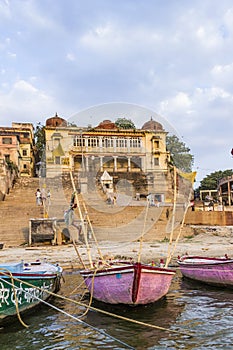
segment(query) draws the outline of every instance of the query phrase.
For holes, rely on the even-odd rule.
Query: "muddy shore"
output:
[[[56,246],[46,245],[31,247],[4,247],[0,251],[0,261],[3,263],[17,261],[31,261],[47,259],[48,262],[57,263],[65,269],[80,268],[82,267],[76,251],[72,243],[66,245]],[[224,256],[226,254],[232,258],[233,244],[233,235],[228,231],[222,229],[198,234],[191,237],[187,237],[180,240],[177,245],[171,261],[171,265],[176,265],[177,256],[186,254],[195,255],[200,255],[214,257]],[[106,241],[101,243],[99,247],[102,253],[105,258],[131,258],[136,260],[139,252],[140,246],[139,242],[119,243]],[[168,250],[168,242],[144,242],[142,246],[141,257],[141,261],[146,262],[154,261],[158,263],[160,259],[166,259]],[[78,244],[77,247],[80,255],[85,264],[88,260],[87,250],[83,244]],[[90,253],[94,260],[98,256],[96,246],[90,246]]]

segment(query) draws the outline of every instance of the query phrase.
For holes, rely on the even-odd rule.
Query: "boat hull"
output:
[[[103,302],[113,304],[119,304],[136,305],[152,303],[160,299],[167,294],[173,277],[175,273],[173,270],[153,267],[153,266],[137,263],[135,264],[130,264],[122,266],[115,266],[94,272],[90,270],[84,270],[80,272],[84,279],[87,287],[89,291],[93,296],[96,299]]]
[[[179,267],[181,272],[184,277],[197,281],[211,285],[216,286],[221,286],[231,288],[233,288],[233,260],[226,258],[211,258],[186,256],[178,260]]]
[[[34,266],[31,272],[29,269],[23,272],[19,270],[18,272],[14,271],[9,273],[10,269],[2,268],[0,266],[0,321],[1,325],[4,325],[5,320],[17,315],[17,310],[16,306],[18,306],[19,313],[29,311],[42,302],[50,298],[52,296],[48,292],[56,293],[60,288],[60,282],[62,269],[53,265],[46,264],[46,267],[53,267],[53,269],[48,271],[44,270],[36,271]],[[41,264],[40,268],[45,268],[45,266]]]

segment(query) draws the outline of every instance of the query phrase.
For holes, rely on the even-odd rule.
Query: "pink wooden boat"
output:
[[[89,291],[93,296],[96,299],[103,302],[113,304],[120,304],[135,305],[152,303],[158,300],[167,294],[173,277],[176,271],[166,268],[139,263],[121,263],[123,264],[118,264],[96,269],[86,269],[79,272],[81,274]]]
[[[199,281],[204,283],[213,285],[233,288],[233,259],[228,258],[227,255],[223,258],[214,258],[195,256],[184,256],[180,258],[177,262],[180,268],[182,275],[193,280]]]

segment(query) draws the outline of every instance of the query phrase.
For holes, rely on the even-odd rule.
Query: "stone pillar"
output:
[[[229,180],[227,184],[228,186],[228,204],[230,207],[231,203],[231,193],[230,182]]]
[[[86,193],[88,192],[87,187],[88,189],[87,184],[87,178],[85,177],[81,177],[80,180],[80,187],[81,193]]]
[[[114,152],[116,152],[116,137],[113,137],[113,144]]]
[[[141,165],[142,171],[146,172],[146,158],[144,157],[140,157],[141,161]]]
[[[131,139],[127,138],[127,152],[131,153],[130,152],[131,149],[130,148],[130,140]]]
[[[103,145],[103,137],[99,137],[99,151],[102,152],[103,150],[102,151]]]
[[[102,173],[103,169],[103,156],[100,156],[99,160],[100,158],[100,170]]]
[[[112,157],[114,158],[114,171],[117,171],[117,156]]]
[[[86,162],[86,166],[85,170],[88,171],[89,171],[89,157],[87,156],[85,157],[86,161],[85,164]]]
[[[128,172],[132,171],[131,170],[131,159],[132,158],[128,157]]]
[[[69,163],[70,169],[72,169],[73,172],[74,168],[74,156],[73,155],[69,155],[69,161],[70,165]]]
[[[219,192],[219,196],[220,204],[222,205],[223,204],[222,199],[222,187],[220,186]]]
[[[87,153],[88,151],[88,140],[85,136],[84,139],[85,149]]]

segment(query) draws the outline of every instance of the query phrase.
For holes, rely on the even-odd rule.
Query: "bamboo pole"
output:
[[[104,258],[100,249],[98,243],[96,236],[94,232],[93,227],[90,220],[86,206],[84,202],[83,201],[83,206],[85,211],[87,220],[89,225],[91,229],[92,235],[95,241],[97,248],[98,253],[102,261],[104,261]]]
[[[165,267],[167,267],[171,260],[171,259],[175,252],[177,245],[178,242],[180,238],[184,225],[186,216],[188,211],[189,205],[191,199],[192,191],[192,187],[194,180],[195,177],[192,177],[194,178],[190,180],[190,183],[191,185],[188,197],[188,201],[186,206],[185,209],[181,224],[180,229],[175,241],[172,251],[170,250],[168,253],[166,262]],[[176,178],[177,176],[177,169],[176,171]],[[172,242],[170,239],[170,243],[172,244]],[[175,182],[176,184],[176,180],[175,178]],[[170,244],[170,248],[171,250],[171,246]],[[177,197],[175,196],[174,196],[175,198]],[[176,202],[175,199],[174,202]]]
[[[71,233],[72,239],[72,240],[75,250],[82,265],[85,270],[86,268],[85,264],[79,252],[76,244],[74,238],[73,240],[73,236]]]
[[[146,223],[148,212],[149,204],[149,200],[147,200],[146,212],[145,215],[143,227],[143,231],[141,236],[140,239],[140,243],[138,255],[138,264],[141,260],[141,256],[142,250],[143,239],[145,234]]]
[[[188,204],[186,206],[182,221],[179,232],[175,241],[175,243],[173,248],[170,254],[167,259],[168,260],[168,264],[170,263],[171,259],[175,252],[177,244],[179,240],[184,226],[185,220],[189,206],[190,200],[191,200],[192,188],[191,188],[189,193],[188,200]]]
[[[174,168],[174,185],[173,208],[172,214],[171,227],[171,231],[169,241],[167,256],[165,266],[166,269],[170,260],[169,261],[169,257],[171,253],[171,249],[173,237],[174,232],[175,216],[176,210],[177,190],[177,183],[176,185],[177,179],[177,173],[175,165]]]
[[[85,225],[84,220],[80,206],[80,204],[76,189],[74,182],[73,176],[71,171],[70,170],[70,174],[71,182],[73,187],[74,193],[76,200],[80,218],[83,231],[84,235],[85,245],[86,243],[87,250],[90,266],[92,268],[93,268],[93,264],[90,252],[90,248],[87,237],[87,229]]]

